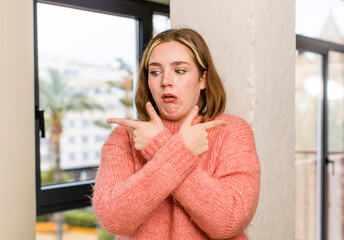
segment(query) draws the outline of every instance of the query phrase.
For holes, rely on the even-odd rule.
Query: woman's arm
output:
[[[260,176],[260,168],[255,149],[254,139],[252,131],[249,125],[243,119],[232,117],[233,119],[229,120],[227,126],[221,130],[226,129],[223,133],[224,139],[221,143],[221,148],[218,155],[218,165],[214,176],[210,176],[199,164],[189,173],[181,184],[172,194],[174,197],[183,207],[197,225],[212,238],[218,239],[229,238],[243,232],[251,220],[255,212],[258,200]],[[155,154],[164,149],[164,145],[168,142],[168,137],[165,133],[161,132],[162,137],[154,137],[143,150],[142,153],[148,161],[154,158]]]
[[[209,176],[199,165],[186,177],[182,183],[172,194],[176,200],[180,203],[195,223],[212,238],[219,239],[230,238],[243,232],[251,220],[255,212],[257,206],[258,200],[260,176],[260,169],[259,164],[255,150],[254,139],[251,129],[246,122],[238,118],[226,126],[225,137],[218,155],[218,164],[214,177]]]
[[[165,200],[174,189],[179,186],[187,174],[194,168],[197,163],[197,158],[190,149],[186,147],[181,136],[177,135],[172,136],[165,145],[165,147],[155,154],[153,159],[144,165],[144,167],[135,173],[132,148],[130,147],[129,132],[127,128],[121,126],[116,128],[109,138],[102,149],[101,162],[97,176],[93,199],[93,207],[100,224],[108,231],[116,234],[125,235],[129,235],[133,233],[158,206],[164,200]]]

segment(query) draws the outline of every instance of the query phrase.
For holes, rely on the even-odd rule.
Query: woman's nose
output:
[[[171,76],[167,73],[166,72],[164,73],[163,74],[161,82],[161,87],[166,88],[164,87],[172,86],[172,80]]]

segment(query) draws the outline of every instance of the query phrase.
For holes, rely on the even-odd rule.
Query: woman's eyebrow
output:
[[[161,66],[161,64],[156,62],[152,62],[148,64],[148,68],[150,66]]]
[[[174,61],[176,62],[172,62],[171,65],[176,66],[185,64],[188,65],[192,65],[188,62],[182,61]],[[152,62],[148,64],[148,67],[152,66],[156,66],[161,67],[162,65],[160,63],[156,62]]]
[[[172,65],[184,65],[182,64],[190,65],[190,63],[183,61],[176,61],[171,64]]]

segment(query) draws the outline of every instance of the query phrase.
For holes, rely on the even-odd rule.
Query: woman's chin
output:
[[[188,114],[187,112],[186,114],[187,109],[183,106],[176,104],[164,104],[159,109],[160,115],[162,119],[174,122],[179,122],[184,121]]]
[[[169,121],[175,122],[179,122],[183,120],[183,116],[180,115],[180,114],[173,112],[175,113],[168,113],[164,112],[161,117],[162,117],[162,119]]]
[[[178,110],[177,106],[170,104],[168,104],[164,106],[163,107],[160,111],[161,115],[162,115],[161,117],[166,120],[171,121],[178,121],[180,117],[179,108]]]

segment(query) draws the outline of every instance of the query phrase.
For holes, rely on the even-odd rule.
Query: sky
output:
[[[296,33],[299,34],[311,37],[317,37],[319,36],[331,11],[336,22],[342,36],[344,37],[344,0],[296,0]]]
[[[114,58],[120,58],[133,67],[137,65],[137,38],[136,31],[137,21],[131,18],[127,18],[106,14],[55,6],[38,2],[37,12],[38,26],[38,49],[40,54],[50,54],[56,56],[63,56],[75,58],[80,62],[99,65],[110,63]]]
[[[69,8],[51,5],[50,4],[38,3],[37,11],[38,25],[38,44],[40,54],[47,54],[57,56],[64,56],[77,58],[82,62],[97,64],[105,64],[115,58],[120,58],[133,67],[137,66],[137,28],[138,24],[137,20],[130,18]],[[158,33],[168,28],[170,24],[169,18],[165,16],[155,14],[153,17],[153,25]]]

